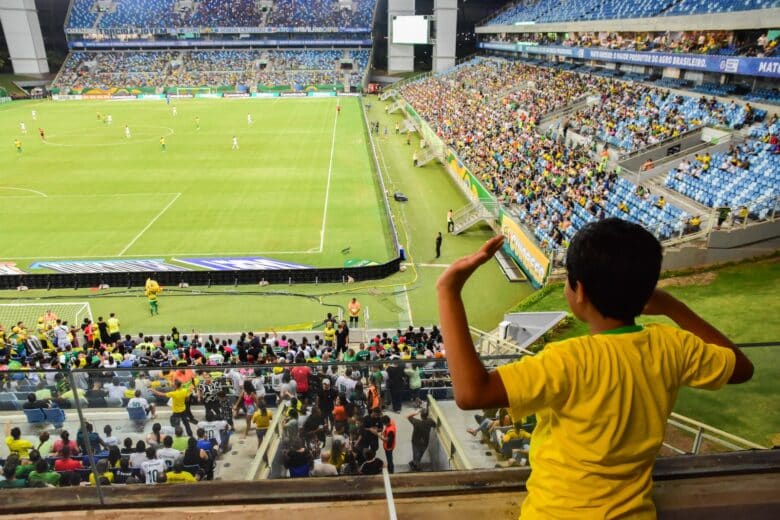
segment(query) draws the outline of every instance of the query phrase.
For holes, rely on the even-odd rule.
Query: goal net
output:
[[[176,87],[176,94],[180,96],[190,95],[194,97],[198,95],[211,94],[215,92],[209,87],[200,87],[186,88],[182,88]]]
[[[93,319],[90,304],[83,302],[70,302],[66,303],[52,302],[50,303],[28,303],[0,304],[0,323],[8,331],[19,322],[23,322],[28,330],[35,330],[39,317],[48,321],[54,321],[60,319],[78,327],[85,318]]]

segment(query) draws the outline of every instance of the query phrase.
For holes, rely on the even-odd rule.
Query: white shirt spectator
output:
[[[157,451],[157,457],[164,462],[166,469],[167,470],[171,469],[175,463],[177,459],[181,456],[181,452],[173,448],[162,448]]]
[[[126,391],[129,390],[125,387],[120,385],[114,385],[112,384],[106,389],[110,398],[117,399],[121,401],[125,396]]]
[[[338,476],[338,471],[335,465],[328,463],[324,463],[320,461],[315,461],[313,469],[310,476],[317,477]]]
[[[144,475],[146,484],[157,484],[157,480],[160,474],[165,474],[166,468],[164,461],[160,459],[147,459],[141,464],[141,468]]]
[[[110,436],[108,437],[104,437],[103,440],[106,447],[114,446],[118,446],[118,440],[116,437]]]
[[[262,399],[266,396],[265,383],[265,376],[256,376],[252,381],[253,386],[255,390],[258,399]]]
[[[337,378],[336,383],[336,390],[341,394],[345,394],[348,398],[354,389],[357,383],[354,379],[342,375]]]
[[[206,433],[206,438],[210,440],[213,439],[219,443],[222,438],[222,432],[227,429],[228,423],[222,419],[217,421],[201,421],[197,423],[197,428],[202,428]]]
[[[146,398],[140,397],[132,397],[128,402],[127,408],[141,407],[145,409],[149,409],[149,404]]]
[[[146,456],[145,452],[135,452],[130,454],[129,459],[129,467],[136,469],[140,469],[143,462],[149,460]]]
[[[271,377],[271,386],[274,392],[278,393],[281,391],[281,387],[283,383],[283,371],[278,373],[274,373]]]

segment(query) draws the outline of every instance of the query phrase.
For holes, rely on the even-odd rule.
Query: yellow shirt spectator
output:
[[[25,459],[29,458],[29,450],[33,448],[33,444],[29,441],[24,439],[15,439],[10,435],[6,437],[6,443],[11,453],[17,453],[21,459]]]
[[[184,387],[165,393],[165,396],[170,398],[172,401],[171,409],[173,413],[180,413],[186,411],[186,400],[189,394],[188,390]]]
[[[266,429],[269,427],[272,417],[272,411],[267,411],[266,415],[262,415],[261,410],[256,410],[252,417],[252,421],[257,429]]]
[[[527,484],[529,493],[522,506],[522,520],[538,518],[629,517],[633,519],[656,519],[651,474],[654,461],[664,439],[666,420],[676,399],[678,387],[683,385],[714,390],[726,384],[735,369],[736,357],[731,350],[704,342],[694,334],[666,325],[629,326],[602,334],[580,337],[549,344],[540,354],[500,367],[498,371],[509,399],[511,416],[517,420],[532,413],[537,413],[538,422],[531,441],[530,454],[533,470]]]
[[[190,473],[186,471],[177,472],[175,471],[170,471],[166,473],[166,479],[167,483],[172,484],[179,484],[184,483],[197,482],[197,479]]]

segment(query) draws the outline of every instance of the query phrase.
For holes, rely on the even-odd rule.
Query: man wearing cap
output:
[[[323,376],[321,385],[321,388],[317,397],[317,403],[322,413],[323,419],[323,423],[327,431],[329,432],[334,428],[333,413],[334,405],[338,392],[332,387],[330,378]]]

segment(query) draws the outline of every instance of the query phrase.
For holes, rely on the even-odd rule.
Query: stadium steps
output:
[[[643,183],[654,195],[663,195],[668,203],[681,209],[690,215],[700,215],[703,217],[711,213],[712,209],[705,206],[679,193],[664,186],[665,174],[654,178]]]
[[[425,165],[434,160],[439,159],[439,155],[431,148],[424,148],[421,152],[416,164],[417,167],[421,167]]]
[[[513,260],[505,253],[503,249],[499,249],[495,254],[495,258],[501,270],[504,274],[509,282],[518,282],[527,281],[526,276]]]
[[[397,97],[397,92],[393,89],[385,91],[381,94],[380,95],[380,100],[382,101],[386,101],[390,99],[391,98]]]
[[[546,131],[545,125],[549,126],[555,121],[587,107],[587,98],[593,93],[589,92],[584,95],[584,96],[573,102],[565,106],[555,110],[542,117],[540,123],[540,128],[545,129]]]
[[[495,220],[497,216],[498,204],[494,202],[484,202],[478,201],[467,205],[456,211],[453,215],[454,228],[452,233],[456,235],[463,233],[468,229],[477,224],[484,221],[489,223]]]
[[[388,115],[398,111],[402,110],[404,107],[404,101],[402,100],[397,100],[399,101],[395,101],[392,105],[390,105],[387,111]]]
[[[400,132],[401,133],[417,132],[417,129],[413,122],[409,119],[405,119],[401,127]]]

